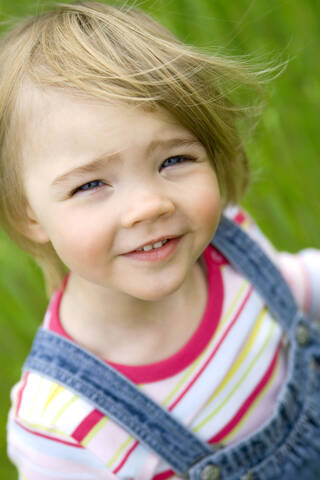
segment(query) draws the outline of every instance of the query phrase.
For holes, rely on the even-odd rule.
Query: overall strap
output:
[[[84,398],[96,408],[119,424],[127,431],[169,463],[177,474],[183,477],[188,475],[188,470],[201,459],[213,453],[214,448],[199,439],[189,430],[177,421],[172,414],[166,411],[147,396],[129,380],[113,368],[94,355],[65,338],[40,328],[34,340],[31,352],[24,365],[24,370],[38,372],[64,386]],[[254,285],[265,300],[266,304],[282,326],[287,331],[297,308],[291,293],[280,273],[255,242],[238,226],[223,216],[212,242],[249,281]]]
[[[280,272],[256,242],[240,227],[232,221],[227,218],[222,216],[217,230],[211,242],[230,262],[237,270],[245,276],[260,294],[264,300],[270,311],[277,320],[284,331],[287,333],[292,329],[292,322],[298,311],[298,308],[292,293]]]
[[[181,476],[185,476],[190,466],[215,451],[208,444],[202,441],[175,419],[173,415],[165,410],[146,395],[129,380],[120,373],[91,353],[67,339],[55,333],[39,328],[33,343],[31,351],[24,365],[23,370],[38,372],[64,386],[86,400],[101,412],[112,419],[145,445],[150,448],[166,461]]]

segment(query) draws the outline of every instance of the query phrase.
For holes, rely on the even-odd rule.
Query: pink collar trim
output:
[[[203,253],[203,257],[207,268],[208,276],[208,298],[206,308],[200,324],[192,336],[183,347],[171,356],[161,361],[143,365],[132,366],[105,361],[131,380],[136,383],[149,383],[165,379],[178,373],[192,363],[201,353],[206,347],[213,336],[218,326],[221,314],[224,294],[221,272],[221,265],[228,263],[215,248],[209,245]],[[68,279],[67,274],[61,287],[55,294],[49,306],[49,319],[47,328],[72,341],[74,341],[64,329],[60,321],[59,312],[60,305],[64,289]]]

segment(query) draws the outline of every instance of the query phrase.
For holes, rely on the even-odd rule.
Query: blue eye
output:
[[[98,188],[102,185],[104,185],[104,183],[100,180],[94,180],[80,186],[73,190],[71,193],[73,195],[78,192],[89,191],[90,191],[94,190]]]
[[[183,163],[187,162],[191,162],[195,160],[193,157],[182,155],[176,155],[178,156],[174,156],[170,157],[163,162],[161,166],[162,167],[164,168],[177,165]]]

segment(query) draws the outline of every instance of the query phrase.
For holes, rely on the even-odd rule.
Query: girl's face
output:
[[[204,148],[190,132],[165,111],[152,112],[118,103],[110,104],[86,100],[51,91],[46,93],[34,93],[24,149],[25,187],[30,206],[26,234],[35,241],[41,243],[51,241],[62,261],[85,284],[144,300],[158,300],[175,291],[187,280],[200,256],[215,232],[220,216],[220,195],[217,180]],[[145,245],[147,252],[139,250]]]

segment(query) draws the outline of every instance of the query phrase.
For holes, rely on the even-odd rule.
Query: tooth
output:
[[[152,245],[149,245],[142,248],[144,249],[142,250],[146,251],[150,251],[152,249]]]
[[[165,241],[160,241],[158,242],[154,244],[153,243],[153,248],[158,248],[162,246],[164,242]]]

